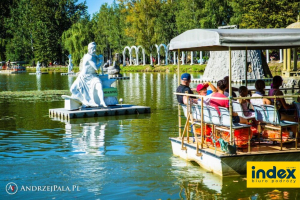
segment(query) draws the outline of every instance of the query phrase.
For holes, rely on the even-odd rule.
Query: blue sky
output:
[[[111,4],[112,4],[113,0],[86,0],[86,4],[88,7],[88,13],[92,16],[93,13],[98,12],[102,4],[106,3]],[[77,4],[78,3],[84,2],[84,0],[78,0]]]

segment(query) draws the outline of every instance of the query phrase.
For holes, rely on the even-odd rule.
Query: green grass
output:
[[[64,73],[68,72],[68,70],[67,66],[57,66],[53,67],[43,67],[39,68],[41,69],[41,72],[66,72]],[[36,72],[36,67],[26,67],[26,70],[29,72]],[[76,73],[79,72],[79,67],[73,67],[73,71]]]
[[[68,90],[46,90],[42,91],[4,91],[0,92],[0,99],[4,99],[16,101],[16,100],[33,101],[39,100],[46,101],[53,101],[62,100],[61,95],[70,95],[70,91]]]
[[[177,65],[173,65],[157,66],[157,65],[153,67],[149,65],[144,65],[146,66],[128,66],[122,67],[121,65],[121,71],[124,72],[177,72]],[[180,72],[204,72],[206,65],[180,65]]]
[[[143,65],[139,65],[137,66],[124,66],[126,67],[121,66],[122,73],[123,72],[177,72],[177,65],[163,65],[159,66],[157,65],[153,67],[149,65],[141,66]],[[207,64],[201,65],[196,64],[194,65],[180,65],[180,72],[204,72],[206,65]],[[42,73],[43,72],[67,72],[68,70],[67,66],[57,66],[53,67],[41,68]],[[271,71],[273,75],[276,74],[281,73],[281,72],[283,68],[283,63],[277,63],[273,62],[275,63],[270,63],[268,64]],[[35,72],[37,68],[33,67],[28,67],[26,68],[28,72]],[[73,68],[73,70],[75,73],[79,72],[79,68],[78,66]],[[300,69],[300,62],[298,62],[298,69]],[[291,68],[293,68],[293,61],[291,64]]]

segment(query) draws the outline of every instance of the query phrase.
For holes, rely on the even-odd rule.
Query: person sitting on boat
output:
[[[250,100],[248,99],[238,99],[238,101],[240,104],[243,110],[244,115],[247,117],[254,117],[255,115],[255,113],[249,110],[250,102]],[[246,86],[240,86],[239,88],[239,92],[240,96],[238,97],[247,97],[248,95],[248,90]]]
[[[217,92],[213,93],[211,96],[211,97],[226,98],[227,98],[224,94],[226,87],[226,81],[224,80],[219,80],[217,83]],[[212,106],[216,108],[220,115],[219,106],[229,108],[229,100],[227,99],[215,99],[211,98],[210,101],[210,106]],[[233,113],[232,119],[233,121],[233,123],[240,123],[247,124],[247,120],[243,118],[238,116],[237,113]]]
[[[11,65],[10,60],[8,60],[7,65],[7,69],[10,69]]]
[[[197,93],[202,96],[208,96],[206,97],[210,96],[209,97],[211,96],[213,92],[217,92],[217,90],[214,85],[213,85],[209,82],[202,84],[198,84],[197,88],[196,89]],[[210,98],[206,98],[205,97],[204,102],[205,105],[209,105]],[[198,99],[198,104],[201,105],[201,98]],[[209,87],[213,90],[207,90],[207,89]]]
[[[265,96],[265,82],[262,80],[258,80],[255,82],[255,86],[256,90],[254,94],[253,93],[252,97],[261,97]],[[271,101],[269,99],[265,98],[258,98],[260,99],[256,98],[258,99],[251,99],[250,101],[252,105],[259,105],[257,106],[264,105],[270,105],[271,103]]]
[[[229,95],[229,76],[226,76],[222,79],[225,81],[226,87],[224,94],[227,98]],[[231,86],[232,90],[232,97],[237,97],[237,94],[236,96],[235,91],[238,91],[238,88],[232,87]]]
[[[281,116],[281,120],[286,120],[293,121],[295,120],[293,115],[295,114],[295,110],[293,105],[291,105],[287,104],[284,98],[279,98],[275,100],[278,108],[278,110]],[[279,87],[282,86],[283,80],[281,76],[274,76],[273,79],[273,86],[269,91],[269,96],[282,96],[284,95],[282,91],[280,91]],[[274,104],[274,98],[270,98],[271,104]]]
[[[181,75],[181,83],[178,87],[176,91],[178,93],[183,93],[194,94],[190,87],[189,88],[191,80],[191,75],[189,73],[185,73]],[[187,97],[182,95],[177,95],[177,97],[178,103],[183,104],[187,104]],[[192,99],[193,103],[197,103],[197,101],[196,97],[189,97]]]
[[[293,97],[294,102],[296,103],[300,103],[300,97]],[[298,88],[299,90],[293,95],[300,95],[300,81],[298,81]]]

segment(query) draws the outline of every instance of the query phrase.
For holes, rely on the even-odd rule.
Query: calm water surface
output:
[[[0,199],[143,199],[260,199],[300,199],[299,190],[287,189],[247,189],[244,177],[232,178],[221,178],[202,169],[197,165],[173,156],[169,137],[177,136],[177,102],[173,94],[177,86],[176,74],[157,73],[155,74],[127,73],[126,76],[130,76],[130,80],[119,81],[113,84],[118,88],[120,98],[124,98],[124,103],[151,106],[152,114],[108,117],[73,120],[66,122],[50,119],[47,112],[51,108],[59,108],[64,106],[63,100],[59,101],[25,100],[16,99],[0,100],[0,175]],[[62,76],[58,73],[38,76],[25,74],[13,75],[0,75],[0,91],[67,90],[76,77]],[[57,186],[56,191],[20,191],[22,186]],[[6,194],[5,187],[10,181],[18,184],[19,190],[15,195]],[[72,190],[73,185],[78,187],[80,191],[58,191],[58,187]],[[194,74],[195,79],[201,75]]]

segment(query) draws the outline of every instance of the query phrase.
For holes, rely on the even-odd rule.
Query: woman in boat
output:
[[[287,104],[284,98],[278,98],[276,99],[276,103],[280,116],[281,114],[281,120],[286,120],[293,121],[295,120],[293,115],[295,114],[295,110],[293,105],[291,105]],[[279,87],[282,86],[283,80],[281,76],[274,76],[273,79],[273,86],[270,90],[269,92],[269,96],[282,96],[284,95],[282,91],[280,91]],[[274,104],[274,98],[270,98],[271,104]]]
[[[219,80],[217,83],[217,92],[213,93],[211,96],[211,97],[226,98],[227,98],[224,94],[226,87],[226,81],[222,80]],[[210,99],[210,106],[211,106],[215,107],[218,112],[220,113],[219,108],[219,106],[229,108],[229,100],[227,99],[212,99],[214,98]],[[247,120],[243,118],[238,116],[237,113],[233,113],[232,116],[233,123],[238,123],[247,124]]]
[[[262,80],[257,80],[255,83],[256,92],[251,96],[253,97],[260,97],[265,96],[265,82]],[[251,99],[250,101],[252,105],[270,105],[271,103],[272,102],[268,99],[266,98],[262,98],[260,99]]]

